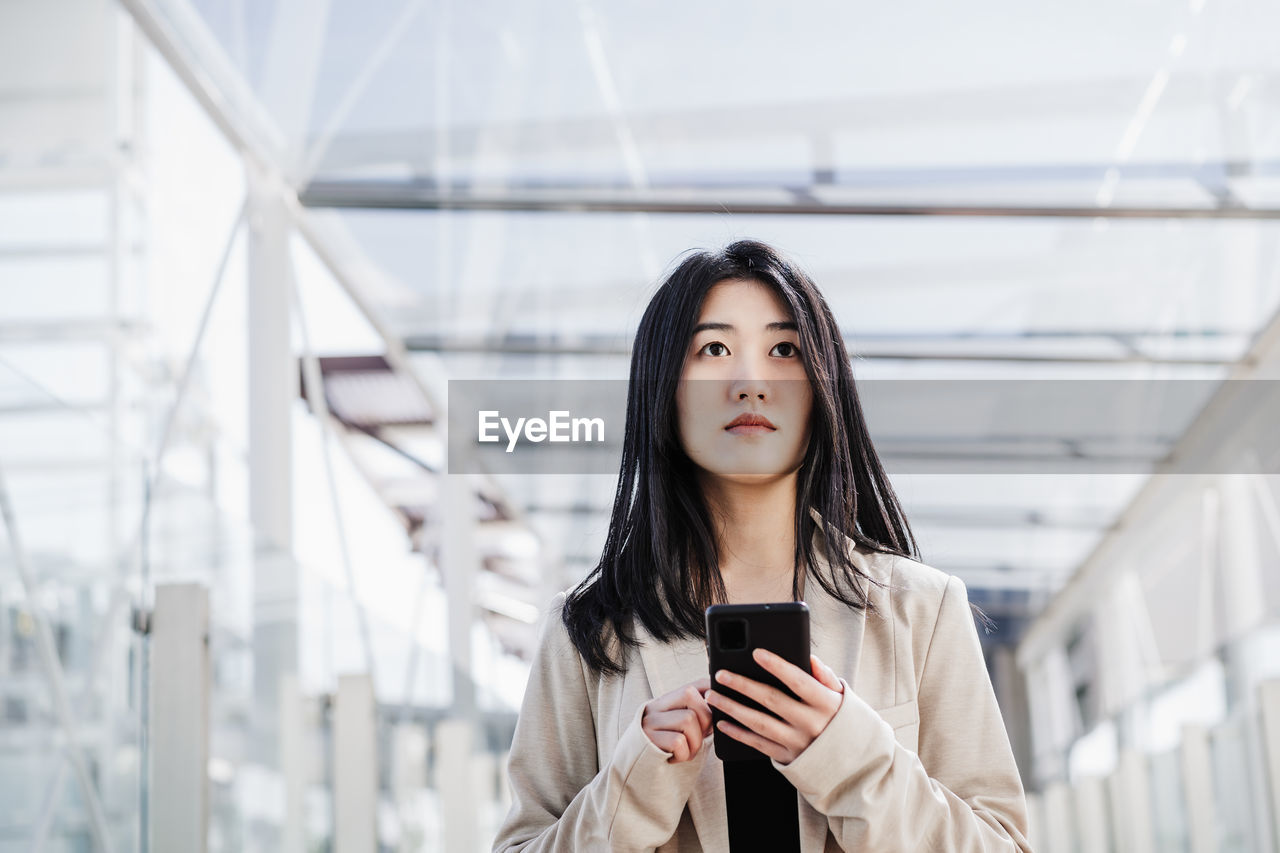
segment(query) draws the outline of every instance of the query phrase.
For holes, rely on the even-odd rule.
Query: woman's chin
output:
[[[794,475],[795,468],[771,467],[758,466],[754,468],[744,468],[728,470],[716,470],[706,472],[714,479],[726,483],[757,486],[769,485],[788,478]]]

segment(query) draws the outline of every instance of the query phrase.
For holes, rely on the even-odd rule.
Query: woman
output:
[[[510,754],[511,808],[493,846],[498,850],[728,850],[725,769],[711,746],[711,706],[740,722],[716,733],[755,746],[796,791],[802,851],[1029,851],[1025,796],[985,665],[963,582],[918,561],[909,526],[869,439],[840,331],[825,300],[802,271],[766,244],[741,240],[720,251],[690,253],[660,286],[641,320],[633,351],[621,472],[602,560],[580,586],[557,596],[542,630]],[[778,718],[745,709],[714,689],[707,675],[703,612],[709,604],[801,600],[809,604],[814,655],[809,672],[758,652],[757,660],[792,689],[798,700],[741,678],[728,686],[774,710]]]

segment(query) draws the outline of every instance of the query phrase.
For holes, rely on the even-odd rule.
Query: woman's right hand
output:
[[[710,707],[705,700],[705,694],[710,688],[710,677],[703,677],[662,696],[651,700],[644,707],[642,718],[642,729],[651,742],[663,750],[672,753],[667,763],[678,763],[690,760],[698,754],[704,738],[711,736],[712,717]]]

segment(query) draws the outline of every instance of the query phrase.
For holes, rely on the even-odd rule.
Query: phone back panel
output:
[[[724,669],[778,688],[794,696],[781,682],[755,662],[751,652],[756,648],[766,648],[808,673],[810,650],[809,609],[803,602],[780,602],[764,604],[714,605],[706,609],[707,649],[713,689],[749,707],[771,714],[759,704],[715,681],[715,672]],[[768,759],[763,753],[738,741],[715,728],[713,737],[716,754],[723,761]],[[732,718],[712,707],[713,727],[726,718],[735,723]]]

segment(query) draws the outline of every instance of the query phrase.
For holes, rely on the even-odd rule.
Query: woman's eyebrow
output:
[[[720,322],[707,322],[697,324],[693,330],[693,334],[708,330],[719,331],[736,331],[736,327],[731,324]],[[765,325],[766,331],[779,331],[783,330],[798,331],[797,323],[789,321],[775,321]]]

